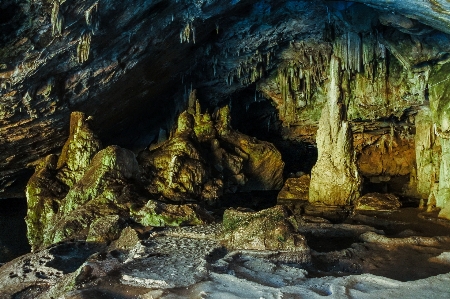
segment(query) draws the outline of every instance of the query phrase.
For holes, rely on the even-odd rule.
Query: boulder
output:
[[[310,175],[304,175],[297,178],[288,178],[285,183],[282,189],[279,193],[277,197],[278,200],[309,200],[309,195]]]
[[[144,226],[149,226],[162,227],[169,226],[192,225],[201,225],[212,221],[213,219],[206,211],[196,204],[190,204],[180,205],[168,204],[161,202],[149,200],[145,206],[135,211],[131,209],[131,215],[134,220]]]
[[[227,247],[231,249],[246,250],[262,250],[279,251],[291,253],[296,256],[298,261],[305,262],[309,261],[309,249],[304,236],[296,233],[296,229],[292,223],[296,223],[292,216],[290,218],[287,208],[278,204],[277,206],[257,212],[249,211],[241,211],[234,209],[229,209],[224,212],[223,221],[223,240]]]
[[[393,194],[369,193],[359,198],[354,202],[354,206],[356,210],[368,210],[387,211],[396,210],[401,207],[401,203],[398,197]]]

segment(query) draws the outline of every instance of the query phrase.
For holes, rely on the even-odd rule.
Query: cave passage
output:
[[[0,227],[2,228],[0,231],[0,263],[4,263],[26,253],[30,252],[30,247],[26,235],[26,225],[24,220],[27,210],[26,198],[14,198],[12,199],[0,199]]]

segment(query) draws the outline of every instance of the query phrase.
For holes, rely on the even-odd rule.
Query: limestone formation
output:
[[[26,220],[28,231],[27,235],[33,250],[39,249],[51,244],[69,239],[86,239],[93,242],[107,242],[118,238],[127,220],[132,219],[145,226],[173,226],[202,224],[212,219],[203,209],[196,205],[170,205],[145,198],[149,195],[139,191],[144,188],[146,182],[142,180],[140,168],[134,154],[130,151],[116,146],[110,146],[102,150],[100,143],[88,126],[84,113],[73,112],[71,122],[70,134],[59,158],[52,154],[37,164],[36,171],[28,183],[27,192],[28,210]],[[170,160],[172,170],[181,167],[176,160],[178,156],[174,155],[174,159]],[[172,184],[176,183],[174,178]]]
[[[440,157],[441,148],[440,150],[440,140],[435,134],[431,111],[429,107],[425,107],[420,110],[415,119],[416,130],[415,141],[416,160],[417,170],[417,191],[423,200],[427,200],[432,192],[435,184],[438,188],[439,177]],[[433,208],[436,204],[435,200],[429,200],[428,203],[429,208]]]
[[[84,173],[90,164],[93,157],[102,147],[100,140],[96,136],[94,132],[90,128],[88,119],[84,113],[80,112],[72,112],[70,120],[70,128],[69,137],[64,145],[56,167],[59,170],[57,176],[59,180],[60,180],[70,187],[72,187],[84,174]]]
[[[369,193],[355,200],[354,204],[355,210],[367,210],[386,211],[390,211],[399,209],[401,207],[401,203],[398,197],[392,194]]]
[[[430,75],[430,84],[429,88],[430,106],[432,113],[432,117],[434,124],[434,132],[439,138],[441,149],[439,172],[439,186],[436,198],[436,207],[441,209],[439,217],[450,219],[450,150],[450,100],[449,96],[450,86],[445,82],[449,80],[450,63],[444,63],[446,64],[436,66]]]
[[[60,10],[60,4],[61,4],[59,0],[54,0],[51,15],[52,31],[52,35],[55,36],[59,36],[61,35],[64,23],[64,18]]]
[[[179,202],[198,200],[214,203],[223,192],[233,193],[237,191],[262,190],[274,190],[282,188],[284,163],[278,150],[270,143],[255,139],[231,129],[230,124],[229,108],[225,107],[220,109],[212,116],[207,112],[201,113],[200,103],[192,99],[190,107],[179,115],[176,130],[172,137],[155,147],[150,146],[150,150],[141,152],[138,159],[151,180],[147,188],[152,194],[159,194],[168,199]],[[211,153],[205,153],[205,149]]]
[[[311,181],[309,195],[309,201],[312,203],[320,203],[328,205],[348,205],[358,198],[362,181],[357,169],[353,147],[352,135],[351,130],[345,116],[345,107],[341,98],[339,60],[336,56],[332,56],[330,67],[330,82],[327,99],[327,103],[323,109],[319,124],[319,129],[317,133],[318,160],[311,172]]]
[[[81,64],[88,60],[90,51],[90,47],[91,39],[92,34],[89,32],[82,34],[78,42],[77,51],[77,62]]]
[[[302,175],[301,177],[295,178],[288,178],[285,183],[282,189],[277,196],[277,200],[308,200],[309,196],[310,176],[308,175]]]
[[[148,145],[154,132],[173,119],[185,102],[191,84],[201,90],[203,107],[212,110],[230,99],[234,102],[233,113],[248,106],[250,112],[264,101],[258,92],[262,91],[265,97],[273,99],[285,128],[301,131],[304,124],[314,131],[324,104],[329,56],[333,52],[340,52],[350,68],[343,77],[343,91],[349,96],[347,100],[349,119],[364,121],[392,116],[401,117],[407,109],[423,104],[428,69],[448,59],[449,40],[436,30],[424,35],[409,25],[427,21],[432,27],[447,31],[444,0],[428,1],[360,1],[383,9],[377,10],[358,3],[348,3],[339,8],[334,5],[298,1],[295,6],[284,0],[276,4],[258,5],[235,18],[241,5],[228,5],[216,0],[207,3],[207,11],[202,8],[203,2],[168,1],[135,6],[130,0],[101,3],[95,0],[73,2],[63,1],[27,1],[3,0],[1,10],[8,17],[3,19],[0,45],[0,190],[13,186],[12,181],[23,178],[28,164],[58,150],[65,140],[64,132],[71,110],[78,109],[93,114],[103,136],[112,144],[117,139],[135,149],[141,149]],[[51,76],[55,79],[50,93],[39,94],[40,89]],[[389,17],[382,33],[378,26],[379,18],[386,20],[386,13]],[[256,97],[249,96],[257,84]],[[99,20],[108,25],[97,29]],[[395,16],[385,11],[386,7],[395,12]],[[142,127],[150,134],[143,137]],[[184,38],[195,43],[179,42]],[[405,27],[408,33],[400,32]],[[95,34],[95,41],[89,38]]]
[[[68,186],[56,179],[55,179],[57,155],[50,155],[41,161],[36,167],[35,172],[28,182],[26,189],[27,205],[28,205],[27,214],[25,220],[27,227],[27,237],[32,248],[34,249],[40,247],[47,239],[46,233],[53,225],[53,219],[58,212],[60,200],[67,194]]]
[[[257,212],[246,211],[242,211],[231,209],[226,210],[223,217],[223,239],[227,247],[231,249],[250,250],[264,250],[279,251],[291,254],[292,259],[302,263],[309,262],[309,248],[306,243],[304,236],[296,233],[296,223],[292,216],[290,219],[288,210],[284,206],[278,205],[274,207]]]

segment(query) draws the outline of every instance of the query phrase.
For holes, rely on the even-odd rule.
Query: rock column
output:
[[[433,190],[437,189],[438,185],[439,177],[440,151],[439,139],[435,135],[431,110],[427,107],[423,107],[418,113],[415,119],[416,132],[415,139],[416,162],[417,166],[417,194],[424,200],[428,199],[428,209],[432,209],[436,206],[436,202]]]
[[[450,95],[450,75],[450,63],[445,63],[442,65],[439,64],[434,67],[430,75],[428,91],[429,90],[430,107],[434,124],[434,134],[438,136],[440,142],[441,148],[439,175],[439,190],[431,194],[436,193],[436,207],[441,209],[439,215],[439,217],[450,219]]]
[[[309,195],[309,201],[313,203],[319,203],[329,205],[348,205],[359,197],[362,181],[357,169],[353,147],[352,133],[349,124],[346,120],[345,108],[341,100],[340,83],[340,63],[338,57],[332,56],[330,66],[330,82],[327,102],[322,111],[317,134],[318,160],[311,172],[311,181]]]

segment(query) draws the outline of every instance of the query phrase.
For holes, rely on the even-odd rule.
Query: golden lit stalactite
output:
[[[89,56],[91,39],[91,33],[84,33],[80,38],[78,43],[77,50],[77,62],[81,64],[88,60]]]
[[[63,26],[64,22],[64,18],[60,10],[60,5],[65,1],[62,1],[54,0],[51,14],[52,34],[54,36],[60,36],[62,33]]]
[[[99,25],[98,8],[98,2],[95,3],[85,11],[85,16],[86,24],[92,28],[92,31],[93,33],[98,30]]]
[[[195,45],[196,40],[195,33],[195,28],[190,21],[189,21],[181,31],[180,34],[180,43],[185,43],[183,42],[190,43],[190,38],[192,33],[192,40]]]

